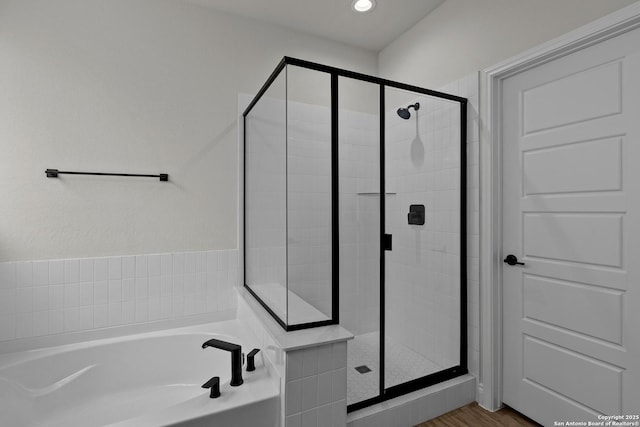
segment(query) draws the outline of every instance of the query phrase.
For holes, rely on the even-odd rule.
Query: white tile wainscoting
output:
[[[235,310],[237,297],[232,290],[238,283],[238,250],[226,250],[70,259],[10,262],[0,263],[0,341],[4,342],[12,340],[167,320],[183,319],[191,316]]]
[[[310,347],[303,349],[286,352],[285,395],[285,427],[345,426],[346,422],[346,340],[340,342]]]

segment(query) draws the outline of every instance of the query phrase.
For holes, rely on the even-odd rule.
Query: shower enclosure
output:
[[[244,112],[244,286],[287,331],[340,323],[356,337],[348,343],[347,402],[350,411],[467,373],[466,338],[466,177],[466,99],[460,97],[285,56]]]

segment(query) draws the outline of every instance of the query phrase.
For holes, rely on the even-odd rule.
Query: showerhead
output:
[[[410,118],[411,114],[408,109],[409,108],[399,108],[397,111],[397,113],[401,118],[406,120]]]
[[[411,117],[411,113],[409,111],[410,108],[414,108],[415,111],[419,110],[420,106],[420,105],[417,101],[416,103],[408,106],[409,107],[403,108],[399,108],[397,111],[398,116],[406,120],[410,118]]]

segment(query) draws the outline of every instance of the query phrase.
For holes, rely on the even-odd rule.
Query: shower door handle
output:
[[[392,235],[390,234],[384,234],[383,237],[383,250],[390,251],[392,250]]]

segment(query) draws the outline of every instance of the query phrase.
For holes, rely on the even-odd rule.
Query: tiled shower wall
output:
[[[238,283],[238,250],[221,250],[204,252],[183,252],[130,256],[13,262],[0,263],[0,341],[17,339],[149,322],[166,319],[177,319],[189,316],[235,309],[236,296],[232,289]]]
[[[330,107],[289,101],[287,105],[286,123],[282,118],[284,100],[263,98],[261,108],[253,117],[247,128],[247,133],[272,142],[253,153],[254,162],[248,163],[248,168],[261,168],[260,179],[254,188],[247,187],[248,197],[255,197],[259,209],[248,213],[247,218],[254,245],[248,248],[247,274],[254,284],[288,284],[289,289],[326,315],[331,316],[331,133]],[[342,304],[351,309],[343,311],[341,322],[347,329],[364,333],[376,329],[378,323],[377,266],[379,253],[373,249],[379,240],[379,210],[372,206],[378,202],[378,195],[355,196],[360,193],[378,192],[379,176],[378,116],[346,110],[340,110],[340,258],[340,283],[350,284],[341,289]],[[274,242],[283,242],[286,234],[288,247],[284,248]]]
[[[247,282],[251,285],[280,285],[284,293],[285,286],[328,317],[331,317],[331,139],[330,110],[326,107],[290,101],[285,104],[285,100],[269,97],[262,97],[247,119],[247,173],[249,177],[247,188]],[[294,310],[287,313],[282,310],[277,313],[291,324],[301,322],[292,317]]]
[[[339,270],[341,287],[340,292],[341,303],[340,323],[353,333],[360,334],[379,329],[379,258],[379,143],[379,116],[340,108],[339,115],[339,159],[340,263]],[[289,288],[325,314],[330,314],[331,292],[331,178],[330,107],[294,102],[288,102],[288,121],[289,249]]]
[[[339,158],[340,228],[339,232],[340,246],[340,324],[354,334],[358,335],[379,330],[379,296],[380,224],[379,193],[380,179],[379,115],[341,109],[339,113]]]
[[[331,317],[332,268],[331,247],[332,238],[331,221],[331,110],[325,106],[288,101],[287,106],[287,174],[288,196],[287,204],[288,226],[288,278],[289,288],[328,317]]]

